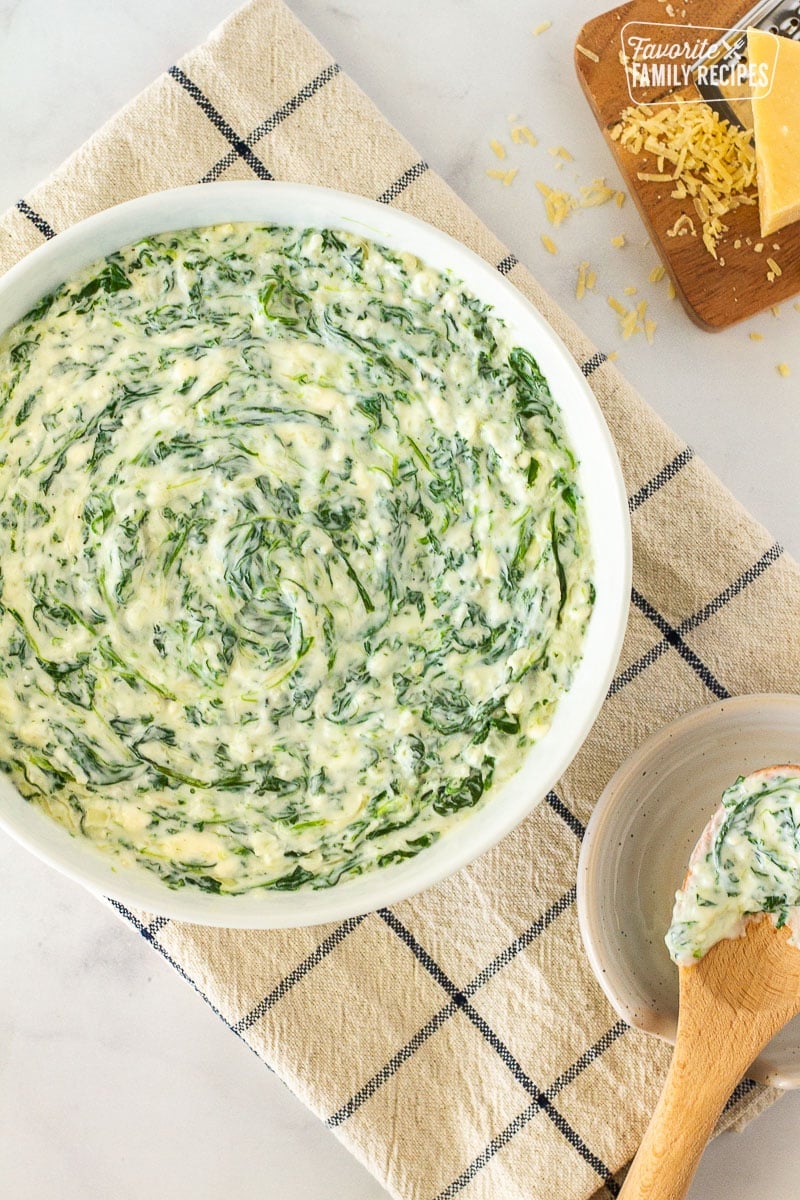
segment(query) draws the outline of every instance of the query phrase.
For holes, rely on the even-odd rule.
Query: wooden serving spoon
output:
[[[662,1094],[621,1192],[619,1200],[683,1200],[706,1145],[724,1105],[752,1062],[775,1033],[800,1011],[800,951],[788,943],[789,928],[777,929],[766,914],[749,920],[744,937],[719,940],[695,966],[679,967],[680,995],[678,1027],[674,1052]]]

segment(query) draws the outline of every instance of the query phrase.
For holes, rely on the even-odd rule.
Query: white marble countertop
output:
[[[558,256],[546,254],[538,237],[546,228],[533,180],[540,174],[573,189],[599,175],[619,181],[573,74],[570,47],[581,24],[601,9],[600,0],[437,0],[290,0],[291,6],[421,153],[507,243],[604,350],[619,349],[619,366],[663,417],[707,460],[737,496],[796,556],[800,550],[800,491],[796,486],[800,401],[800,314],[791,306],[720,334],[701,333],[647,276],[656,259],[632,204],[580,212],[557,233]],[[0,838],[0,1175],[4,1191],[23,1200],[135,1200],[154,1191],[181,1200],[229,1194],[243,1200],[279,1195],[285,1200],[379,1200],[387,1194],[147,945],[102,904],[4,838]],[[232,0],[69,0],[0,0],[0,142],[3,148],[0,211],[21,196],[132,96],[208,33],[231,10]],[[756,1188],[774,1200],[797,1200],[800,1169],[800,1093],[792,1093],[740,1135],[725,1135],[709,1148],[691,1192],[692,1200],[748,1200]],[[523,160],[515,183],[506,189],[484,172],[495,165],[488,140],[503,136],[516,113],[541,137],[538,159]],[[605,295],[638,284],[658,323],[655,344],[619,341]],[[581,259],[590,259],[601,281],[597,295],[575,301],[575,272]],[[556,177],[544,148],[561,144],[575,156]],[[791,364],[793,376],[783,380],[774,368],[780,360]],[[549,17],[553,28],[536,38],[530,30]],[[625,249],[611,248],[610,237],[625,232]]]

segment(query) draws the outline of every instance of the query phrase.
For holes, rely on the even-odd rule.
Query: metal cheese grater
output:
[[[697,73],[701,66],[724,65],[727,69],[746,62],[746,29],[753,27],[800,41],[800,0],[781,0],[776,5],[775,0],[761,0],[738,21],[737,25],[717,40],[693,65],[693,72],[697,88],[706,101],[711,102],[721,117],[745,129],[752,128],[752,116],[747,87],[733,84],[720,86],[699,80]]]

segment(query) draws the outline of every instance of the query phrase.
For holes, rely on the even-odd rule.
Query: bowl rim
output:
[[[600,889],[599,868],[611,822],[623,806],[637,803],[633,781],[642,776],[644,767],[650,767],[669,743],[698,735],[723,717],[740,712],[746,714],[757,708],[778,713],[789,708],[800,711],[800,694],[775,692],[771,693],[750,693],[729,697],[687,711],[654,731],[624,760],[609,780],[596,803],[586,827],[579,855],[576,890],[576,904],[579,929],[584,949],[595,977],[613,1010],[629,1025],[674,1046],[677,1029],[677,1014],[640,1010],[628,997],[622,984],[615,985],[616,975],[611,968],[617,962],[602,933],[601,908],[596,899]],[[748,1074],[782,1090],[800,1087],[800,1066],[775,1072],[774,1067],[762,1072],[759,1055]]]
[[[306,227],[339,226],[408,251],[463,280],[472,292],[495,307],[521,343],[542,362],[545,377],[559,376],[553,391],[571,444],[582,443],[578,478],[591,481],[592,499],[587,495],[587,520],[595,568],[605,573],[571,688],[559,700],[552,726],[509,781],[500,786],[489,800],[448,831],[447,837],[415,858],[374,871],[330,889],[254,893],[232,896],[172,889],[142,868],[119,868],[93,844],[75,838],[23,799],[5,775],[0,780],[0,827],[39,858],[92,891],[132,907],[204,925],[244,928],[284,928],[340,921],[395,903],[439,882],[490,849],[525,818],[555,784],[579,750],[599,712],[619,658],[627,622],[632,570],[631,532],[626,491],[614,444],[598,403],[578,365],[547,319],[490,263],[437,227],[401,210],[349,193],[297,183],[238,181],[175,188],[130,200],[86,218],[31,252],[0,279],[0,335],[26,312],[38,298],[82,267],[149,234],[242,220]],[[527,765],[533,753],[545,763],[526,785]],[[605,527],[593,519],[593,506],[606,514]]]

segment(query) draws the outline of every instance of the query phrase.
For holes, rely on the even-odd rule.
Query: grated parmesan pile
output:
[[[620,122],[611,130],[611,137],[635,155],[650,154],[656,159],[656,171],[637,173],[640,180],[674,185],[670,193],[674,199],[689,199],[702,230],[702,240],[709,253],[716,259],[718,242],[728,228],[722,218],[741,205],[757,204],[755,156],[749,131],[736,129],[704,103],[686,103],[662,108],[630,107],[622,112]],[[669,232],[671,237],[694,231],[694,221],[684,212]]]

